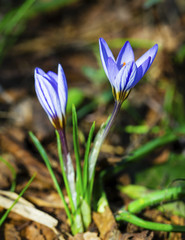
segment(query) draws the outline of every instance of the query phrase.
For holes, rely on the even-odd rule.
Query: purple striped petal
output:
[[[107,67],[108,62],[108,58],[112,58],[115,61],[114,57],[111,51],[106,42],[103,38],[101,38],[99,39],[99,43],[100,55],[102,64],[105,72],[108,78],[109,78],[108,73],[108,65]]]
[[[45,99],[45,95],[43,93],[40,82],[39,77],[36,72],[36,69],[35,71],[35,90],[40,103],[41,104],[45,111],[50,117],[54,115],[54,113],[50,107],[50,106],[46,98]]]
[[[49,71],[47,73],[47,77],[48,75],[51,80],[55,80],[57,84],[58,80],[58,76],[55,72]]]
[[[115,84],[114,85],[117,92],[124,91],[125,91],[126,86],[129,80],[129,79],[131,72],[133,64],[133,62],[130,62],[123,67],[122,68],[117,75],[115,80]]]
[[[67,102],[68,94],[68,90],[66,78],[62,67],[59,63],[58,68],[58,95],[60,103],[60,105],[63,115],[65,115],[66,106]]]
[[[151,57],[147,57],[149,58],[145,60],[137,69],[137,75],[135,81],[132,83],[131,88],[135,86],[141,79],[144,75],[148,69],[151,61]]]
[[[136,62],[137,67],[141,66],[149,57],[151,58],[148,67],[145,72],[146,74],[146,72],[153,62],[158,50],[158,44],[155,44],[155,45],[140,57]]]
[[[136,82],[135,81],[137,74],[137,67],[135,63],[134,61],[132,67],[130,71],[131,71],[128,81],[127,85],[126,83],[125,91],[131,90],[130,89],[134,86],[132,85]]]
[[[61,114],[60,105],[58,98],[58,95],[55,88],[53,86],[47,79],[40,75],[37,75],[36,88],[37,95],[43,107],[46,111],[46,113],[52,117],[59,116],[60,118]]]
[[[118,68],[119,69],[121,69],[123,66],[124,65],[128,63],[129,62],[135,61],[134,60],[134,53],[132,48],[129,42],[127,40],[124,45],[120,51],[116,61]]]
[[[43,76],[38,73],[39,72],[40,72],[38,68],[36,68],[35,71],[35,88],[37,96],[42,106],[46,112],[49,116],[53,116],[54,114],[54,112],[50,105],[50,103],[46,97],[45,92],[46,91],[45,88],[43,90],[43,85],[41,83],[44,81],[49,81],[43,77]]]
[[[114,85],[114,82],[119,71],[115,62],[110,56],[108,59],[107,67],[108,71],[108,77],[111,84],[112,85]]]

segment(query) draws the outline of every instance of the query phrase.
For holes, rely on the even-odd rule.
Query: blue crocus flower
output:
[[[153,62],[155,57],[158,50],[158,45],[156,44],[144,54],[136,61],[135,61],[133,49],[128,41],[126,42],[120,51],[116,60],[115,59],[111,51],[106,42],[103,38],[100,38],[99,41],[100,54],[103,67],[106,74],[111,84],[114,98],[116,102],[122,103],[128,96],[130,91],[139,81],[144,75],[147,71]]]
[[[58,75],[55,73],[51,71],[45,73],[42,69],[38,68],[35,69],[35,88],[37,96],[41,104],[48,116],[51,122],[56,129],[59,130],[63,129],[65,122],[65,114],[68,95],[68,91],[66,78],[63,69],[61,65],[59,63],[58,68]]]

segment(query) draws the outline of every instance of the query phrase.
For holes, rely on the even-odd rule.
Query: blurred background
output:
[[[20,177],[17,186],[17,190],[21,189],[30,174],[42,167],[42,172],[38,170],[37,181],[37,187],[46,188],[52,184],[50,179],[46,185],[45,176],[49,176],[42,161],[38,162],[38,157],[28,137],[28,131],[32,130],[46,147],[53,161],[53,165],[57,169],[55,137],[53,129],[37,99],[34,88],[34,67],[40,67],[46,72],[50,70],[57,72],[57,66],[60,62],[64,69],[68,83],[69,93],[69,100],[67,109],[68,119],[68,138],[70,149],[73,149],[71,133],[71,120],[70,115],[72,102],[76,105],[78,111],[81,151],[84,151],[85,140],[92,122],[96,120],[96,130],[106,120],[113,108],[114,102],[109,82],[104,72],[100,61],[98,41],[100,37],[105,39],[116,57],[124,43],[129,40],[134,50],[136,60],[157,42],[159,46],[159,50],[155,60],[148,72],[132,91],[128,99],[125,103],[114,127],[103,146],[98,164],[100,168],[120,161],[122,157],[152,140],[158,139],[166,133],[172,133],[175,129],[179,129],[179,138],[148,157],[143,158],[145,162],[131,169],[120,178],[121,184],[135,183],[144,185],[151,188],[159,188],[164,187],[176,178],[184,177],[185,161],[184,162],[185,144],[184,132],[185,124],[184,104],[185,90],[184,70],[185,66],[185,0],[179,0],[42,0],[28,0],[22,1],[0,0],[0,152],[15,168]],[[4,164],[0,163],[4,173],[0,175],[0,188],[7,189],[12,181],[12,177]]]

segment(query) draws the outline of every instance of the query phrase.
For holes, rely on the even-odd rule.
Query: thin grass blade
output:
[[[28,182],[19,195],[10,208],[6,210],[6,211],[2,217],[1,216],[0,222],[0,226],[2,225],[5,220],[12,209],[22,196],[24,193],[28,188],[34,179],[36,175],[36,173],[35,173]]]
[[[95,122],[93,122],[93,123],[90,130],[86,146],[84,160],[83,175],[84,193],[85,192],[86,194],[86,189],[88,185],[89,175],[89,155],[92,139],[95,128]]]
[[[72,109],[72,114],[73,130],[73,138],[74,150],[76,161],[76,186],[77,194],[78,196],[83,194],[83,188],[82,177],[82,173],[80,159],[79,147],[78,134],[78,129],[77,116],[75,107],[73,104]]]
[[[44,149],[37,138],[36,137],[32,132],[29,132],[29,134],[35,146],[39,152],[45,163],[51,176],[57,191],[64,205],[65,210],[68,218],[70,222],[71,225],[72,223],[72,218],[71,213],[68,206],[66,202],[63,194],[57,180],[52,168],[48,157]]]
[[[15,190],[16,182],[16,172],[14,167],[6,160],[4,158],[0,157],[0,161],[1,161],[8,167],[11,172],[13,180],[12,179],[12,184],[10,188],[10,191],[14,192],[13,191]]]

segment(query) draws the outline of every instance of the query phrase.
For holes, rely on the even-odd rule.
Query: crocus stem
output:
[[[75,174],[73,165],[70,154],[68,150],[67,142],[66,138],[65,131],[64,129],[58,131],[60,136],[62,148],[62,150],[64,158],[64,170],[67,176],[68,184],[69,182],[70,189],[72,196],[73,202],[76,210],[77,205],[76,200],[77,193],[76,195],[75,177]]]
[[[108,133],[114,122],[116,117],[118,114],[121,107],[121,103],[117,101],[116,100],[112,114],[105,128],[103,135],[103,139],[102,144],[104,140],[108,134]]]
[[[68,160],[67,156],[69,152],[68,149],[66,138],[65,130],[63,128],[62,130],[58,130],[60,136],[62,148],[63,156],[64,154],[65,166],[67,172],[67,158]]]
[[[100,129],[96,136],[94,143],[94,145],[89,157],[89,185],[90,183],[89,192],[89,201],[90,201],[92,193],[94,180],[94,175],[95,167],[99,152],[102,145],[105,139],[108,134],[109,131],[112,126],[117,115],[118,114],[121,107],[121,103],[117,101],[116,100],[112,114],[106,126],[101,128]]]

